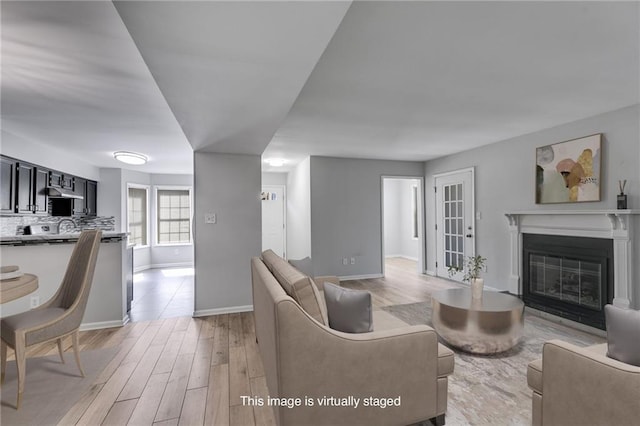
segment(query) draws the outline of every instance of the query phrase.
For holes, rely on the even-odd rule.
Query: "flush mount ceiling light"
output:
[[[282,167],[286,162],[286,160],[281,158],[271,158],[269,159],[265,159],[265,162],[271,166],[276,167]]]
[[[136,165],[142,165],[146,163],[148,159],[146,155],[141,154],[132,152],[122,151],[118,151],[113,154],[114,158],[119,161],[123,162],[127,164]]]

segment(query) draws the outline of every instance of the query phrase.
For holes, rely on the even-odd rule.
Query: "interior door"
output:
[[[448,267],[463,267],[465,257],[473,256],[475,252],[474,189],[473,168],[459,171],[437,175],[435,179],[436,209],[436,251],[437,255],[436,264],[436,272],[438,276],[449,277]],[[451,278],[461,280],[463,273],[456,273]]]
[[[285,211],[285,190],[284,186],[276,185],[271,186],[262,186],[262,250],[270,249],[280,256],[286,259],[286,245],[285,238],[286,234]]]

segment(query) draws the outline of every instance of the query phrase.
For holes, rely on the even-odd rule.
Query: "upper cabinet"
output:
[[[16,161],[9,158],[1,157],[0,162],[1,166],[0,171],[1,193],[0,198],[0,213],[15,213],[15,187],[16,165]]]
[[[54,199],[48,196],[48,187],[58,188],[72,192],[84,198],[70,200],[72,208],[68,213],[74,216],[95,216],[97,211],[97,182],[41,167],[30,163],[8,157],[1,156],[1,182],[0,214],[50,214],[50,202]]]
[[[82,198],[73,200],[73,216],[79,216],[86,215],[85,199],[86,195],[86,184],[87,180],[82,178],[75,177],[73,184],[74,189],[73,190],[74,193]]]
[[[86,213],[87,216],[97,216],[97,181],[87,180],[86,185],[85,199]]]
[[[29,163],[18,161],[16,163],[16,191],[15,212],[20,213],[48,214],[48,198],[47,194],[48,170]]]

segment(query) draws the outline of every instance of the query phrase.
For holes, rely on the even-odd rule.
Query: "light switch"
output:
[[[217,219],[215,213],[208,213],[206,214],[205,215],[205,223],[210,224],[216,224]]]

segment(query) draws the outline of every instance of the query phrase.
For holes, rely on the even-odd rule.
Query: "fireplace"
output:
[[[601,329],[605,329],[604,312],[604,305],[612,302],[614,277],[613,259],[614,249],[612,239],[554,235],[528,234],[522,234],[523,254],[522,259],[523,283],[522,294],[524,303],[533,308]]]

